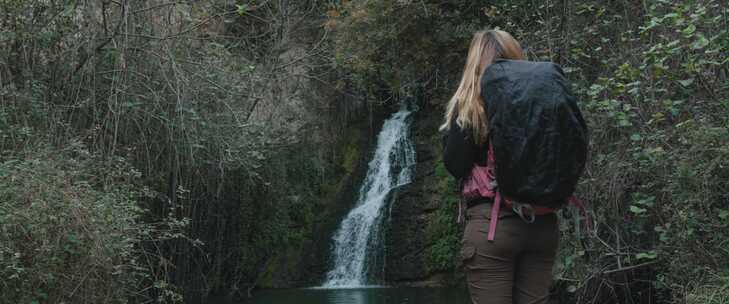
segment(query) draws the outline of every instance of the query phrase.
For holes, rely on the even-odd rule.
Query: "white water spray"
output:
[[[415,161],[415,152],[409,133],[411,111],[404,105],[401,110],[395,113],[385,122],[377,138],[377,144],[374,158],[369,162],[367,174],[359,192],[358,200],[355,206],[343,220],[333,239],[335,244],[332,254],[334,261],[334,267],[327,273],[326,280],[322,287],[327,288],[338,288],[357,287],[367,285],[369,276],[368,269],[372,268],[368,263],[374,252],[380,248],[381,237],[380,228],[384,224],[383,216],[389,193],[395,188],[410,183]]]

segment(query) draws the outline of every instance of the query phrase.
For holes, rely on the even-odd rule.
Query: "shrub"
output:
[[[146,193],[135,184],[140,174],[120,158],[100,159],[76,143],[61,151],[45,146],[30,148],[0,163],[0,268],[1,303],[125,303],[138,295],[144,285],[154,282],[158,289],[165,289],[164,280],[155,277],[142,249],[144,243],[160,236],[155,226],[143,222],[141,218],[146,212],[138,206],[137,199]]]

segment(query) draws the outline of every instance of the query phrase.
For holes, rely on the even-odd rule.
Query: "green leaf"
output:
[[[646,212],[647,210],[643,208],[638,207],[633,205],[630,206],[630,211],[635,214],[641,214]]]
[[[635,201],[636,204],[648,207],[650,207],[654,206],[655,200],[655,196],[650,196],[642,194],[638,195],[639,194],[636,194]]]
[[[696,31],[696,27],[694,24],[690,24],[689,26],[682,30],[683,35],[688,38],[692,36],[692,34]]]
[[[718,215],[720,219],[725,220],[728,218],[729,218],[729,210],[720,210]]]
[[[636,133],[635,133],[631,135],[630,139],[633,141],[640,141],[642,138],[640,134]]]
[[[640,260],[645,259],[652,260],[657,258],[657,253],[653,250],[643,253],[639,253],[635,255],[636,259]]]
[[[236,5],[237,9],[237,13],[240,15],[241,15],[245,14],[248,8],[248,5],[246,4],[238,4],[240,5]]]
[[[690,79],[678,80],[678,81],[682,86],[687,87],[691,85],[694,81],[694,78],[688,78]]]
[[[700,32],[698,35],[697,33],[697,38],[692,44],[692,49],[697,50],[701,49],[705,47],[709,44],[709,40],[702,34]]]
[[[661,20],[655,17],[653,17],[646,26],[643,26],[639,27],[640,31],[639,30],[639,34],[642,34],[654,28],[659,25]]]

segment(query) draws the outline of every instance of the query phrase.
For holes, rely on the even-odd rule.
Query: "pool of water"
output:
[[[337,289],[321,289],[317,288],[301,289],[264,290],[254,294],[253,298],[243,301],[242,304],[359,304],[468,304],[467,290],[456,288],[421,288],[399,287],[371,287],[367,288]]]

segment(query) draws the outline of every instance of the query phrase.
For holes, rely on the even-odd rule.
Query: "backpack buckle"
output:
[[[496,180],[494,179],[489,183],[488,187],[490,191],[491,190],[494,191],[498,186],[498,184]]]
[[[515,202],[512,202],[512,208],[513,210],[521,219],[530,224],[534,222],[536,217],[536,214],[534,209],[532,205],[530,204],[517,202],[513,201]],[[526,214],[525,212],[526,209]]]

